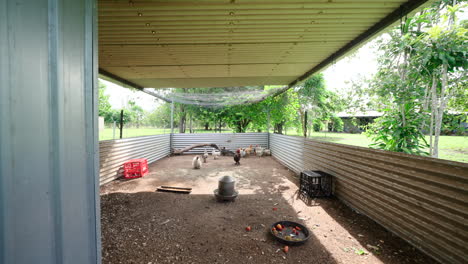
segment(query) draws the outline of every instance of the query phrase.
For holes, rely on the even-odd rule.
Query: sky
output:
[[[343,89],[348,89],[350,85],[349,81],[358,79],[362,77],[369,77],[375,73],[377,65],[376,56],[376,50],[373,40],[363,46],[354,53],[343,58],[330,66],[323,71],[326,84],[328,89],[338,92]],[[156,99],[152,96],[142,92],[134,91],[104,80],[101,80],[107,87],[105,94],[109,95],[109,101],[113,108],[118,109],[122,108],[129,100],[133,100],[146,111],[152,111],[162,102]]]

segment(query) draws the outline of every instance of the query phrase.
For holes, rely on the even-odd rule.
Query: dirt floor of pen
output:
[[[130,180],[117,180],[101,187],[102,263],[109,263],[321,263],[438,263],[365,216],[353,211],[336,198],[316,199],[307,204],[298,196],[299,180],[296,175],[271,157],[250,157],[242,159],[240,166],[235,166],[232,157],[221,157],[217,161],[210,157],[200,170],[191,169],[193,155],[184,155],[166,158],[150,164],[150,173],[142,178]],[[289,253],[283,252],[283,245],[273,239],[269,232],[270,225],[279,220],[297,221],[308,227],[312,237],[303,245],[289,248]],[[218,179],[226,175],[234,176],[239,195],[235,202],[217,203],[212,192],[218,187]],[[163,193],[154,191],[161,185],[193,188],[192,194]],[[246,226],[251,226],[252,231],[246,231]]]

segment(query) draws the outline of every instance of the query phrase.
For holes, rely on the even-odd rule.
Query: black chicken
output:
[[[235,151],[234,157],[235,165],[240,165],[240,160],[241,158],[240,151],[239,149]]]

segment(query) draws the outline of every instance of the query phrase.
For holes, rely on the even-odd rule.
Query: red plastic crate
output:
[[[149,172],[148,167],[147,159],[142,158],[140,159],[133,159],[128,161],[124,163],[124,178],[129,179],[135,178],[142,177],[148,173]]]

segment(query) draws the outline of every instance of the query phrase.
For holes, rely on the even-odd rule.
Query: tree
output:
[[[98,97],[98,115],[105,118],[105,122],[109,122],[109,119],[112,115],[111,111],[112,113],[111,105],[109,101],[109,95],[105,95],[105,92],[106,88],[105,84],[100,81],[99,80]]]
[[[260,103],[255,104],[241,105],[237,105],[225,108],[223,112],[223,116],[226,122],[230,127],[234,128],[235,132],[240,133],[245,133],[247,129],[251,123],[257,123],[256,127],[261,129],[260,124],[266,120],[266,114],[262,107]]]
[[[171,104],[169,103],[163,103],[150,113],[147,114],[144,118],[143,123],[155,127],[163,128],[170,127],[170,122]]]
[[[439,18],[439,24],[434,25],[425,32],[419,37],[419,41],[415,41],[415,46],[418,51],[418,56],[416,60],[421,63],[422,68],[421,75],[430,81],[431,85],[426,90],[426,102],[431,101],[425,107],[429,106],[430,110],[430,154],[434,157],[438,157],[438,148],[439,138],[441,131],[443,116],[448,104],[460,85],[460,80],[466,78],[468,66],[468,62],[466,56],[468,49],[466,42],[468,35],[468,31],[463,24],[457,23],[456,13],[460,11],[464,5],[446,6],[447,11],[439,16],[439,8],[432,8],[432,18]],[[431,140],[434,135],[434,142]]]
[[[334,113],[342,110],[344,106],[343,100],[336,94],[326,89],[323,74],[316,74],[305,81],[303,85],[296,87],[297,100],[300,106],[298,110],[300,118],[302,131],[305,138],[310,134],[310,125],[315,123],[317,127],[322,121],[328,120],[335,115]]]
[[[109,118],[113,123],[114,121],[116,122],[116,126],[120,129],[120,124],[121,110],[113,109],[112,109],[109,114]],[[124,125],[130,123],[132,119],[131,113],[130,112],[123,109],[124,110],[123,114],[123,118],[122,122]]]
[[[129,101],[128,102],[128,106],[124,108],[124,112],[128,113],[129,118],[129,122],[135,123],[138,129],[139,127],[144,115],[144,111],[141,107],[137,105],[135,101],[131,100]]]
[[[456,13],[462,9],[462,5],[451,6],[446,3],[458,1],[440,1],[430,8],[425,10],[415,17],[404,19],[399,28],[390,32],[388,41],[383,41],[380,47],[384,52],[379,60],[379,70],[374,79],[372,87],[381,100],[389,103],[384,107],[385,113],[371,129],[374,135],[367,133],[375,142],[374,147],[413,154],[438,156],[438,142],[442,124],[443,114],[450,102],[457,104],[452,98],[457,98],[456,94],[463,96],[460,83],[466,78],[467,62],[466,56],[468,49],[466,44],[467,30],[464,23],[457,23]],[[429,153],[423,150],[428,145],[423,136],[424,129],[429,129],[430,138]]]
[[[270,118],[270,123],[273,127],[273,133],[283,134],[284,127],[288,124],[293,124],[296,119],[297,112],[299,108],[298,99],[294,91],[291,89],[275,97],[270,97],[261,103],[266,113],[266,118]],[[268,122],[268,120],[265,121]]]

